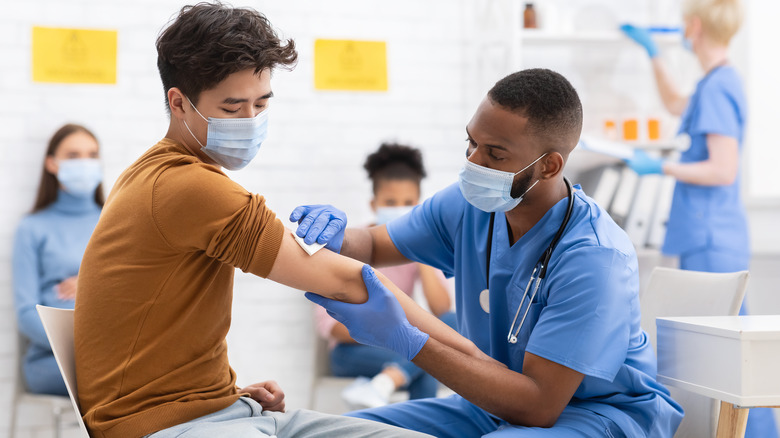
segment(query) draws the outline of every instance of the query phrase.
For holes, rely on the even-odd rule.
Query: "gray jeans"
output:
[[[431,437],[428,435],[387,425],[373,421],[332,415],[305,410],[297,410],[284,413],[263,411],[261,406],[250,398],[242,397],[231,406],[220,411],[147,435],[147,438],[174,438],[255,437],[301,438],[308,437]]]

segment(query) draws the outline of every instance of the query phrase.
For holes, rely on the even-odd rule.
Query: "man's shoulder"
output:
[[[156,185],[160,177],[187,184],[196,184],[212,175],[218,175],[228,180],[228,176],[215,166],[204,163],[187,151],[182,145],[168,138],[164,138],[148,150],[123,172],[118,182],[128,182],[133,181],[139,183]]]

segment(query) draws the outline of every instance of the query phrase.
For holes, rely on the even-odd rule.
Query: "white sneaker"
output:
[[[358,377],[355,381],[343,390],[341,394],[342,398],[346,402],[350,409],[355,410],[380,407],[388,404],[389,398],[385,397],[371,384],[371,380],[365,377]]]

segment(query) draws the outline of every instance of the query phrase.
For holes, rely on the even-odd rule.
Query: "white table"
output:
[[[658,382],[720,400],[721,406],[717,437],[744,437],[749,407],[778,407],[780,403],[780,315],[754,315],[750,316],[684,317],[657,318]]]

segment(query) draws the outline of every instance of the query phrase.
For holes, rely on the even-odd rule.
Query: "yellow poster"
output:
[[[388,91],[388,85],[386,42],[345,40],[336,40],[316,39],[314,50],[314,75],[315,89],[320,90],[378,91]]]
[[[38,27],[33,27],[32,38],[32,64],[33,82],[65,83],[115,84],[117,72],[117,31]]]

